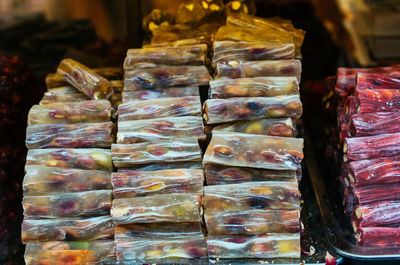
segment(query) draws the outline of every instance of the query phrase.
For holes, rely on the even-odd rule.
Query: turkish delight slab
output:
[[[66,124],[56,124],[34,125],[28,127],[26,134],[26,146],[28,149],[45,148],[58,148],[62,147],[69,148],[92,148],[97,147],[106,148],[110,148],[111,144],[114,140],[112,133],[113,129],[113,122],[105,122],[103,123],[88,123]]]
[[[349,170],[348,177],[351,183],[361,186],[385,184],[400,182],[400,157],[396,156],[397,157],[392,157],[371,159],[365,160],[353,161],[349,163]]]
[[[355,94],[358,101],[357,113],[385,112],[394,112],[400,110],[400,90],[392,89],[365,89],[361,90],[357,90]]]
[[[110,173],[105,171],[95,170],[89,170],[75,169],[29,165],[25,167],[25,174],[23,182],[23,187],[24,195],[46,195],[50,193],[65,192],[80,192],[92,190],[113,189],[110,180]]]
[[[157,239],[170,238],[175,238],[192,237],[203,236],[203,229],[201,223],[195,222],[190,223],[138,223],[125,225],[115,226],[115,238],[118,239],[126,238],[130,239],[137,238],[153,238]]]
[[[21,230],[22,230],[21,234],[22,242],[25,243],[33,241],[39,241],[43,242],[50,241],[91,241],[105,239],[113,239],[114,235],[114,225],[111,216],[98,216],[100,217],[65,219],[24,219]]]
[[[247,97],[270,97],[282,95],[291,95],[299,93],[299,86],[296,77],[255,77],[253,78],[246,78],[230,79],[226,80],[224,79],[220,79],[210,82],[210,97],[214,98]]]
[[[163,47],[159,48],[155,47],[147,47],[139,49],[128,49],[126,57],[124,63],[124,71],[133,70],[139,68],[147,68],[156,67],[159,65],[190,65],[194,66],[203,65],[206,63],[207,53],[207,44],[197,44],[197,45],[178,47]]]
[[[210,258],[300,258],[301,247],[300,246],[300,234],[276,234],[272,233],[270,234],[255,236],[216,236],[210,235],[207,239],[207,244],[208,254]]]
[[[158,195],[142,197],[115,199],[111,209],[111,215],[115,224],[119,225],[137,223],[156,223],[171,222],[175,223],[186,222],[200,222],[201,220],[200,208],[201,202],[201,196],[190,194],[166,194],[164,195]]]
[[[108,215],[111,207],[111,190],[98,190],[96,191],[91,191],[70,193],[42,196],[24,196],[23,201],[24,214],[25,218],[52,218],[69,217]]]
[[[352,223],[355,233],[361,227],[399,227],[400,223],[400,201],[383,201],[366,205],[362,205],[356,206],[353,212],[352,217]]]
[[[112,173],[111,180],[113,187],[113,192],[114,198],[127,198],[153,195],[158,194],[183,193],[190,193],[202,195],[203,191],[204,173],[202,169],[173,169],[169,170],[148,171],[140,172],[134,171],[126,172]]]
[[[300,60],[276,60],[254,61],[249,62],[237,61],[234,60],[226,62],[219,62],[216,67],[216,74],[215,79],[217,80],[223,78],[230,78],[235,79],[235,78],[258,77],[288,77],[286,76],[292,77],[293,76],[297,78],[298,82],[300,82],[302,68]]]
[[[67,85],[55,87],[49,88],[47,88],[47,92],[52,92],[58,94],[72,94],[79,93],[84,95],[90,100],[90,98],[88,97],[75,88],[67,84]]]
[[[28,116],[28,125],[49,124],[60,124],[83,123],[93,123],[110,121],[111,113],[111,105],[109,101],[103,100],[87,100],[89,101],[75,102],[59,102],[42,105],[34,105],[30,110]]]
[[[357,76],[357,81],[356,90],[369,89],[400,89],[400,73],[395,74],[394,76],[381,74],[362,73],[358,73]],[[399,66],[398,71],[400,71],[400,67]]]
[[[290,117],[298,120],[302,114],[302,104],[299,95],[289,95],[291,96],[261,97],[242,97],[226,99],[208,99],[204,104],[204,112],[203,117],[206,121],[207,124],[211,124],[245,120],[250,120],[266,118],[275,118]]]
[[[52,73],[47,75],[46,74],[45,81],[46,85],[47,89],[48,89],[65,86],[68,85],[67,81],[60,75],[56,73]]]
[[[203,165],[212,164],[231,166],[247,167],[282,170],[297,170],[303,157],[303,139],[282,137],[254,135],[235,133],[228,133],[214,132],[210,143],[205,153],[203,160]]]
[[[89,100],[89,97],[88,97],[84,94],[77,91],[76,93],[65,93],[49,92],[45,92],[43,97],[39,103],[41,105],[49,104],[59,102],[80,102]]]
[[[166,170],[171,169],[203,169],[203,166],[201,161],[190,161],[186,162],[170,163],[162,164],[158,164],[132,165],[131,167],[127,168],[118,168],[118,172],[137,171],[141,171],[139,172],[146,171]]]
[[[351,117],[350,130],[351,134],[356,137],[377,135],[381,134],[394,133],[398,132],[400,127],[400,112],[377,112],[375,113],[368,113],[352,115]]]
[[[108,99],[113,92],[110,82],[106,79],[95,72],[91,69],[86,66],[81,64],[78,62],[71,59],[63,59],[60,63],[57,70],[57,74],[61,75],[67,82],[92,99]]]
[[[132,91],[144,89],[152,89],[174,87],[182,87],[203,85],[207,85],[212,79],[206,67],[204,66],[165,66],[156,68],[136,69],[125,72],[125,85],[124,87],[125,91]]]
[[[256,235],[270,233],[295,233],[300,232],[301,228],[300,217],[300,210],[253,210],[234,212],[208,212],[206,209],[204,217],[208,235]]]
[[[274,119],[264,119],[248,121],[244,121],[236,122],[232,124],[225,124],[217,126],[211,130],[213,131],[228,132],[236,132],[250,134],[265,135],[287,137],[294,137],[296,130],[296,126],[291,118],[276,118]]]
[[[258,182],[234,184],[208,186],[204,187],[204,193],[203,206],[206,213],[219,212],[232,212],[259,209],[277,210],[282,209],[298,209],[300,206],[300,193],[298,189],[298,185],[296,181],[291,182],[287,181],[267,181],[265,182]]]
[[[127,91],[122,92],[122,100],[124,104],[130,101],[139,100],[146,100],[164,98],[176,98],[192,96],[199,96],[199,87],[179,87],[175,88],[155,89],[149,90]]]
[[[233,184],[246,182],[259,181],[282,180],[297,180],[298,173],[294,170],[276,170],[260,169],[244,167],[223,166],[217,165],[208,164],[204,167],[206,176],[207,184],[210,185]]]
[[[400,155],[400,133],[395,133],[391,134],[385,134],[363,137],[346,138],[343,148],[344,153],[344,162],[348,161],[370,159],[375,158],[386,157],[390,157]]]
[[[188,116],[201,116],[201,104],[200,97],[196,96],[191,97],[169,98],[153,99],[141,101],[133,101],[121,104],[118,108],[118,115],[119,121],[121,121],[151,119],[165,117]]]
[[[113,168],[112,163],[111,152],[110,150],[93,148],[83,149],[61,148],[56,148],[54,149],[41,149],[29,150],[27,156],[26,161],[26,165],[41,165],[49,167],[72,168],[91,170],[95,170],[112,171]]]
[[[205,139],[204,127],[202,117],[191,117],[177,117],[153,119],[130,121],[123,121],[118,123],[117,143],[126,144],[130,144],[144,142],[156,142],[162,140],[172,140],[178,138],[190,138]]]
[[[384,248],[400,248],[400,228],[396,227],[397,228],[391,227],[363,227],[359,229],[356,235],[357,245],[365,247]]]
[[[193,138],[186,139],[179,139],[162,141],[155,143],[120,144],[112,144],[112,156],[113,162],[116,167],[127,167],[135,165],[140,165],[152,163],[169,163],[176,162],[197,161],[201,161],[201,151],[197,139]]]
[[[252,61],[273,60],[277,60],[294,59],[295,55],[295,47],[293,43],[281,43],[259,42],[231,41],[214,41],[213,65],[219,62],[235,60],[238,61]]]
[[[364,206],[375,202],[382,201],[388,201],[392,200],[395,201],[400,200],[400,184],[394,184],[390,185],[373,185],[369,186],[361,187],[354,185],[352,185],[352,192],[358,205]]]

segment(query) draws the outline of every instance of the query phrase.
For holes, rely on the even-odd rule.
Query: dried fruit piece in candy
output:
[[[45,148],[57,148],[61,147],[70,148],[85,148],[100,147],[109,148],[114,139],[112,134],[113,126],[113,122],[106,122],[102,123],[88,123],[66,124],[56,124],[34,125],[28,127],[26,135],[26,146],[28,149]]]
[[[113,173],[111,178],[113,189],[114,198],[129,198],[134,197],[149,196],[157,194],[182,193],[189,193],[201,195],[203,194],[204,171],[200,169],[173,169],[169,170],[148,171],[140,172],[134,171]]]
[[[189,138],[185,139],[181,139],[161,141],[156,143],[119,144],[112,144],[112,156],[115,167],[124,167],[154,163],[170,163],[192,161],[201,161],[201,151],[198,142],[196,138]]]
[[[199,87],[180,87],[176,88],[156,89],[149,90],[127,91],[122,92],[122,100],[124,104],[130,101],[139,100],[146,100],[162,98],[177,98],[191,96],[199,96]]]
[[[158,195],[142,197],[115,199],[112,206],[111,215],[115,224],[119,225],[123,224],[142,223],[154,223],[171,222],[175,223],[188,222],[200,222],[201,220],[200,210],[201,198],[199,195],[187,194],[167,194],[163,195]]]
[[[203,167],[201,161],[190,161],[188,162],[169,163],[165,164],[158,164],[138,165],[133,165],[132,167],[128,168],[118,168],[118,172],[137,171],[154,171],[158,170],[179,169],[202,169]]]
[[[66,193],[54,195],[40,196],[24,196],[23,201],[24,214],[25,218],[43,218],[68,217],[91,216],[100,216],[109,214],[111,203],[111,190],[99,190],[97,191],[91,191],[71,193]]]
[[[105,171],[62,168],[42,166],[28,166],[25,167],[25,174],[23,182],[23,187],[24,195],[46,195],[54,192],[80,192],[92,190],[112,189],[110,178],[110,173]]]
[[[365,247],[384,248],[396,248],[400,247],[400,228],[396,227],[397,228],[391,227],[363,227],[358,230],[356,235],[357,245]]]
[[[267,209],[271,210],[284,209],[298,209],[300,206],[300,198],[301,196],[298,187],[297,181],[266,181],[264,182],[257,182],[234,184],[208,186],[204,187],[204,193],[203,206],[206,213],[219,212],[229,212],[244,211],[258,209]]]
[[[93,123],[110,121],[111,113],[111,105],[109,101],[103,100],[86,100],[88,101],[76,102],[59,102],[43,105],[34,105],[30,110],[28,116],[28,125],[47,124],[61,124],[84,123]]]
[[[358,205],[364,206],[375,202],[382,201],[395,201],[400,200],[400,184],[393,184],[389,185],[373,185],[362,187],[357,186],[352,184],[352,192]]]
[[[245,167],[260,168],[282,170],[297,170],[303,157],[303,139],[282,137],[266,136],[235,133],[224,133],[215,131],[202,161],[204,165],[211,164]]]
[[[208,236],[207,241],[208,254],[210,258],[288,258],[300,258],[301,247],[300,246],[300,234],[272,234],[256,236]]]
[[[88,96],[92,99],[108,99],[113,92],[112,88],[109,81],[103,77],[99,75],[89,68],[83,65],[78,62],[71,59],[63,59],[58,66],[57,73],[62,76],[65,80],[80,91]]]
[[[353,212],[352,217],[352,223],[354,232],[357,232],[360,227],[399,227],[400,223],[400,202],[396,201],[384,201],[361,206],[356,206]]]
[[[376,135],[390,133],[395,133],[399,131],[400,123],[400,112],[377,112],[375,113],[368,113],[352,115],[351,118],[350,129],[351,135],[356,137]]]
[[[79,169],[112,171],[113,166],[112,165],[111,151],[104,149],[85,149],[58,148],[54,149],[41,149],[29,150],[27,156],[26,161],[26,165],[44,165],[48,167],[75,168]]]
[[[44,242],[49,241],[91,241],[105,239],[112,239],[114,236],[114,227],[111,216],[101,216],[97,217],[76,219],[25,219],[22,224],[21,233],[22,242],[25,243],[33,241],[40,241]]]
[[[46,86],[47,88],[48,89],[65,86],[68,85],[67,81],[60,75],[56,73],[51,73],[53,74],[48,74],[45,79]]]
[[[119,105],[118,110],[119,117],[119,121],[121,121],[151,119],[165,117],[188,116],[201,116],[201,106],[200,97],[194,96],[192,97],[168,98],[157,99],[153,99],[141,101],[133,101]]]

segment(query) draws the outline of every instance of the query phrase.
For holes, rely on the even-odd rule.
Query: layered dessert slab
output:
[[[146,100],[164,98],[176,98],[192,96],[199,96],[199,87],[179,87],[175,88],[155,89],[148,90],[128,91],[122,92],[122,100],[124,104],[130,101],[139,100]]]

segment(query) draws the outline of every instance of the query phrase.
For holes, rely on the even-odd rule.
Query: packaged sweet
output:
[[[83,123],[94,123],[110,121],[111,113],[111,105],[109,101],[105,100],[86,100],[88,101],[76,102],[59,102],[42,105],[34,105],[30,110],[28,116],[28,126],[40,124],[60,124]]]
[[[235,78],[258,77],[296,77],[299,83],[300,81],[302,68],[300,60],[278,60],[260,61],[242,62],[233,60],[231,61],[218,63],[216,67],[216,74],[215,79],[226,78],[230,78],[235,79]]]
[[[400,121],[400,112],[375,112],[377,113],[372,113],[356,114],[351,116],[350,129],[351,135],[356,137],[378,135],[380,134],[395,133],[399,131]]]
[[[204,66],[162,66],[154,68],[136,69],[125,72],[125,91],[132,91],[146,89],[153,89],[173,87],[183,87],[192,86],[207,85],[212,79],[206,67]]]
[[[106,239],[114,239],[114,227],[111,216],[98,216],[100,217],[61,219],[24,219],[21,230],[21,237],[23,243],[38,241],[44,242],[49,241],[92,241]]]
[[[74,192],[80,192],[94,190],[113,189],[110,180],[110,173],[106,171],[94,170],[73,169],[67,168],[52,167],[31,165],[27,165],[25,169],[26,174],[24,175],[23,186],[24,195],[45,195],[53,193]]]
[[[131,167],[127,168],[118,168],[118,172],[137,171],[153,171],[158,170],[179,169],[203,169],[203,165],[202,165],[201,161],[188,161],[190,162],[185,162],[171,163],[161,164],[135,165]]]
[[[144,197],[124,198],[114,200],[111,210],[111,215],[115,224],[118,225],[138,223],[163,223],[168,222],[172,223],[191,222],[200,222],[201,220],[200,208],[201,204],[201,196],[190,194],[165,194],[161,195],[157,195]]]
[[[400,202],[396,201],[383,201],[361,206],[361,205],[355,207],[352,216],[352,222],[354,233],[358,231],[360,227],[399,227],[400,223]]]
[[[293,209],[299,209],[301,196],[299,191],[297,181],[267,181],[263,182],[255,182],[235,184],[204,186],[204,192],[203,207],[207,214],[215,212],[233,212],[260,209],[268,210]]]
[[[92,70],[86,66],[81,64],[78,62],[71,59],[63,59],[60,63],[57,70],[57,74],[61,75],[67,82],[92,99],[108,99],[113,92],[112,88],[109,81]]]
[[[363,206],[371,204],[375,202],[384,201],[396,201],[400,200],[400,184],[396,183],[397,184],[385,185],[378,185],[362,186],[352,185],[351,187],[355,200],[357,204]]]
[[[259,235],[269,233],[297,233],[301,231],[300,212],[298,209],[292,210],[263,210],[254,209],[256,210],[251,210],[235,212],[208,212],[206,209],[204,217],[208,235]]]
[[[60,75],[56,73],[50,73],[52,74],[48,74],[45,78],[45,81],[47,89],[55,88],[56,87],[60,87],[68,85],[67,81]]]
[[[196,138],[190,138],[186,139],[180,139],[161,141],[154,143],[121,144],[112,144],[112,156],[113,162],[116,167],[126,167],[154,163],[169,163],[195,161],[201,161],[201,150]]]
[[[276,170],[260,169],[244,167],[224,166],[208,164],[204,167],[205,171],[207,184],[210,185],[232,184],[256,181],[284,180],[297,180],[297,176],[302,174],[297,172],[294,170]]]
[[[96,68],[92,69],[94,72],[108,80],[122,80],[123,78],[123,72],[122,68],[118,67],[106,67],[102,68]]]
[[[184,193],[188,193],[202,195],[203,193],[204,173],[202,169],[171,169],[167,170],[147,171],[140,172],[138,171],[133,171],[113,173],[111,177],[111,181],[113,186],[113,192],[114,198],[125,198],[149,196],[159,194]]]
[[[139,49],[130,49],[127,51],[127,55],[124,62],[124,70],[126,71],[133,70],[139,68],[149,68],[156,67],[160,65],[189,65],[194,66],[205,65],[207,56],[207,44],[199,44],[195,45],[178,47],[147,47]]]
[[[384,248],[400,248],[400,228],[396,227],[363,227],[358,230],[356,236],[357,245],[365,247]]]
[[[253,78],[249,78],[227,79],[229,80],[221,79],[216,80],[210,82],[210,98],[220,98],[243,97],[271,97],[283,95],[288,95],[299,94],[299,86],[296,77],[255,77]]]
[[[113,167],[112,163],[111,152],[110,150],[102,149],[83,149],[61,148],[55,149],[41,149],[29,150],[27,156],[26,161],[26,165],[40,165],[50,167],[71,168],[91,170],[95,170],[112,171]]]
[[[47,148],[92,148],[96,147],[105,148],[110,148],[111,144],[114,140],[112,133],[113,129],[113,122],[104,122],[102,123],[87,123],[65,124],[54,124],[34,125],[27,127],[26,138],[26,146],[28,149]]]
[[[203,229],[201,223],[195,222],[190,223],[139,223],[117,226],[115,226],[115,239],[130,238],[151,238],[158,239],[179,237],[177,238],[188,237],[192,237],[203,236]]]
[[[123,121],[118,123],[117,143],[122,144],[130,144],[144,142],[156,142],[162,140],[171,140],[179,138],[190,138],[205,139],[204,128],[202,117],[195,117],[186,116],[184,117],[177,117],[153,119],[129,121]]]
[[[49,92],[45,92],[43,96],[43,97],[39,103],[39,105],[43,105],[48,104],[59,102],[80,102],[89,100],[89,98],[84,94],[77,91],[76,93],[65,93]]]
[[[303,157],[303,139],[282,137],[254,135],[248,134],[214,132],[211,141],[206,150],[203,160],[204,165],[212,164],[230,166],[246,167],[281,170],[297,170]]]
[[[146,90],[130,91],[126,91],[122,92],[122,100],[124,104],[130,101],[139,100],[146,100],[162,98],[176,98],[192,96],[199,96],[199,87],[180,87],[176,88],[172,88],[158,89]]]
[[[207,241],[208,256],[211,258],[300,258],[301,247],[300,246],[300,234],[275,234],[270,234],[255,236],[214,236],[212,235],[208,236]]]
[[[279,60],[294,59],[295,55],[295,47],[293,43],[248,42],[244,41],[214,41],[213,65],[219,62],[225,62],[234,60],[237,61],[251,61],[274,60]]]
[[[162,98],[152,99],[141,101],[133,101],[121,104],[118,108],[119,120],[120,121],[138,120],[159,118],[164,117],[189,116],[201,116],[201,104],[200,97],[196,96],[190,96],[192,97],[168,98]]]
[[[225,124],[214,127],[211,131],[230,132],[235,132],[251,134],[265,135],[287,137],[294,137],[296,132],[296,126],[291,118],[277,118],[273,119],[264,119],[248,121],[244,121],[236,122],[232,124]]]
[[[203,107],[204,111],[203,117],[207,124],[223,123],[235,121],[261,119],[264,118],[275,118],[290,117],[297,120],[302,114],[302,104],[299,95],[289,95],[291,96],[261,97],[242,97],[226,99],[212,99],[206,100]]]
[[[96,191],[92,191],[69,193],[41,196],[24,196],[23,200],[24,216],[26,218],[52,218],[69,217],[94,216],[109,215],[111,204],[111,198],[112,190],[98,190]]]

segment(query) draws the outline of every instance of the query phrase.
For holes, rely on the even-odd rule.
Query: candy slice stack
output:
[[[24,216],[22,227],[22,240],[26,245],[25,260],[27,264],[103,264],[109,259],[113,259],[113,247],[114,227],[110,214],[112,195],[112,186],[110,180],[112,165],[110,147],[114,139],[111,118],[112,106],[108,100],[89,100],[95,98],[108,98],[112,90],[109,81],[79,63],[66,59],[59,65],[63,75],[54,75],[45,79],[49,85],[62,85],[66,87],[49,89],[39,105],[34,105],[29,112],[26,145],[29,150],[27,155],[23,188],[24,196],[23,200]],[[66,86],[65,82],[75,87]],[[60,83],[55,82],[56,77]]]
[[[207,44],[178,47],[150,47],[128,50],[124,65],[125,77],[122,101],[118,108],[118,124],[117,143],[112,145],[112,159],[119,172],[112,174],[112,180],[114,199],[111,213],[115,226],[115,248],[118,260],[122,262],[168,262],[175,263],[177,258],[183,260],[208,257],[202,224],[201,202],[203,195],[204,174],[201,163],[201,151],[198,140],[205,140],[199,92],[199,85],[207,85],[211,78],[205,65],[207,53]]]
[[[341,141],[343,148],[342,181],[347,195],[346,200],[347,212],[351,214],[352,225],[355,233],[357,244],[361,246],[374,247],[400,247],[399,237],[400,233],[399,209],[400,195],[399,188],[400,178],[398,158],[400,154],[400,117],[398,113],[400,109],[399,101],[400,95],[400,70],[398,66],[384,68],[366,69],[339,69],[336,90],[337,95],[343,107],[339,105],[339,109],[343,114],[339,117]]]
[[[204,189],[204,214],[208,235],[207,244],[209,257],[230,259],[235,258],[291,258],[296,259],[300,258],[300,193],[298,189],[298,180],[301,174],[301,161],[303,157],[303,139],[294,138],[296,133],[296,121],[302,114],[302,105],[299,95],[299,83],[301,72],[301,62],[295,58],[300,56],[300,48],[305,33],[293,27],[290,21],[275,19],[264,19],[242,14],[235,16],[228,16],[226,25],[219,28],[215,38],[213,64],[216,68],[216,79],[210,82],[210,99],[205,102],[203,116],[212,131],[212,137],[203,159],[208,187]]]

